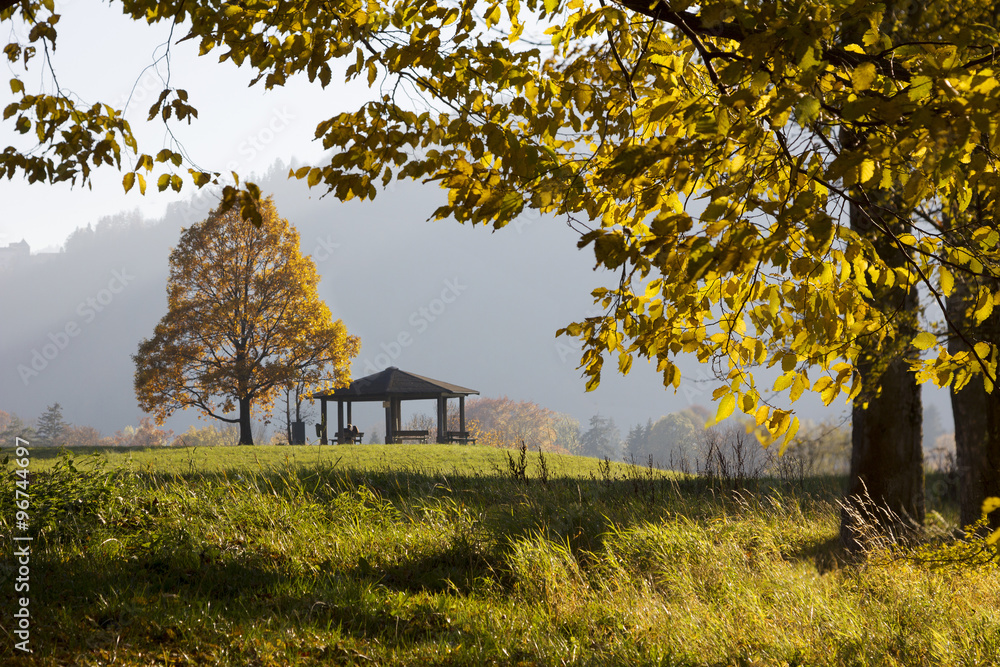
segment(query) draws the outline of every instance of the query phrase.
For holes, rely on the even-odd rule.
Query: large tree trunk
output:
[[[897,540],[923,522],[925,510],[922,435],[922,408],[920,388],[909,368],[908,359],[916,353],[910,342],[913,338],[918,304],[916,289],[881,288],[869,283],[874,296],[873,305],[892,318],[897,334],[882,345],[872,341],[856,363],[865,386],[853,405],[852,453],[847,495],[841,517],[841,542],[850,552],[862,549],[869,534],[885,539]],[[891,267],[903,266],[906,259],[886,233],[886,228],[898,234],[908,231],[909,225],[894,218],[892,197],[879,192],[867,192],[867,198],[872,204],[865,213],[852,204],[851,223],[854,230],[871,241],[880,257]]]
[[[885,537],[899,538],[923,522],[925,513],[922,441],[922,407],[919,386],[905,359],[896,358],[880,377],[881,394],[868,400],[867,407],[860,396],[853,407],[852,452],[847,502],[842,512],[841,541],[847,549],[853,551],[861,548],[863,534],[873,531]]]
[[[987,393],[980,377],[975,377],[958,392],[952,386],[951,401],[954,417],[960,520],[962,528],[976,523],[981,516],[982,503],[987,497],[1000,496],[1000,390]],[[960,276],[956,280],[955,290],[947,301],[949,319],[961,331],[965,338],[973,343],[982,341],[1000,343],[1000,319],[995,314],[977,328],[967,313],[971,298],[968,282]],[[953,334],[949,341],[949,351],[953,353],[970,349],[965,340]],[[991,528],[1000,528],[1000,512],[994,512],[990,517]]]
[[[253,445],[252,427],[251,418],[251,400],[247,398],[239,398],[239,405],[240,438],[239,443],[242,445]]]

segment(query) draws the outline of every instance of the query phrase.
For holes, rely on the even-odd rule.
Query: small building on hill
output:
[[[322,445],[332,441],[337,443],[358,442],[363,434],[348,427],[352,422],[352,404],[358,402],[370,402],[381,401],[385,410],[385,443],[412,441],[426,442],[431,438],[440,443],[457,442],[466,443],[474,440],[466,429],[465,416],[465,396],[480,394],[476,390],[410,373],[394,367],[390,367],[382,371],[353,381],[349,386],[333,390],[314,393],[311,398],[321,402],[321,422],[318,426],[319,435]],[[437,431],[433,434],[427,431],[404,431],[401,426],[401,402],[411,400],[435,400],[437,409]],[[448,430],[448,400],[458,398],[459,422],[457,431]],[[327,407],[329,402],[337,402],[337,426],[333,437],[329,437]]]

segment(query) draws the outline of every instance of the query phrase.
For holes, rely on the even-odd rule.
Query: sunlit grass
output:
[[[258,472],[277,469],[335,466],[346,469],[412,472],[434,475],[456,471],[461,473],[494,471],[498,468],[507,469],[507,450],[478,446],[435,444],[394,444],[384,445],[271,446],[195,447],[171,447],[151,449],[129,448],[75,448],[69,451],[78,460],[95,455],[105,459],[111,467],[130,466],[137,470],[161,473],[216,473],[235,470]],[[600,461],[594,458],[545,453],[545,458],[555,474],[583,478],[599,474]],[[47,469],[57,461],[62,451],[57,448],[34,448],[32,452],[34,469],[41,471]],[[537,472],[537,453],[530,453],[528,475]],[[623,464],[611,463],[617,472],[625,469]]]
[[[934,570],[895,558],[840,566],[835,556],[839,514],[833,493],[804,493],[802,480],[770,481],[736,493],[694,480],[638,468],[601,466],[594,460],[546,455],[550,478],[543,483],[537,453],[529,455],[526,480],[513,475],[504,451],[458,446],[367,446],[322,448],[237,448],[108,453],[106,469],[78,458],[33,478],[32,653],[24,664],[417,665],[663,665],[982,665],[1000,663],[1000,578],[994,566]],[[7,544],[11,533],[11,486],[4,482],[0,529]],[[11,591],[13,568],[6,560],[0,585]],[[0,648],[0,664],[15,658],[11,641]]]

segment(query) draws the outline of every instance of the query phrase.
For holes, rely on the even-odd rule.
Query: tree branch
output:
[[[613,0],[619,5],[629,10],[654,19],[662,20],[681,29],[690,39],[692,34],[702,37],[715,37],[732,40],[741,43],[753,36],[761,34],[764,30],[747,30],[735,23],[718,23],[710,25],[706,24],[699,15],[688,12],[679,12],[666,9],[659,0],[651,4],[648,0]],[[897,62],[882,56],[875,56],[847,51],[841,48],[823,47],[822,58],[836,65],[853,68],[865,62],[871,62],[882,75],[898,81],[909,82],[913,76]]]

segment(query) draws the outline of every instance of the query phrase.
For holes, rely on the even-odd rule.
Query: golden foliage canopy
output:
[[[300,253],[298,232],[278,214],[271,198],[260,201],[261,225],[256,227],[243,220],[236,209],[212,212],[207,219],[183,231],[179,245],[171,252],[168,285],[168,312],[157,325],[153,337],[142,341],[135,356],[135,387],[141,408],[156,415],[160,422],[175,410],[193,407],[224,421],[242,423],[245,409],[248,424],[250,405],[269,409],[280,388],[305,380],[310,386],[343,386],[350,381],[350,361],[359,351],[359,338],[349,335],[342,321],[333,319],[329,310],[317,295],[318,275],[312,260]],[[224,416],[239,407],[240,418]]]
[[[901,328],[872,295],[894,285],[917,286],[939,306],[959,281],[970,285],[969,320],[981,323],[999,302],[997,209],[1000,100],[996,61],[1000,39],[995,4],[974,0],[872,3],[865,0],[522,0],[348,0],[334,5],[316,0],[169,1],[125,0],[120,5],[134,20],[177,22],[206,54],[247,66],[267,89],[299,75],[326,87],[339,67],[346,78],[367,81],[376,95],[359,109],[334,115],[317,126],[316,137],[333,153],[328,162],[294,171],[294,175],[343,199],[376,197],[377,186],[402,177],[438,182],[450,198],[433,216],[501,228],[527,209],[562,216],[581,231],[580,245],[592,248],[597,263],[620,274],[619,283],[592,292],[606,312],[562,329],[584,342],[582,368],[595,387],[607,358],[626,374],[636,356],[654,360],[667,386],[679,386],[678,354],[689,353],[714,364],[721,378],[718,419],[739,410],[787,441],[797,427],[793,414],[768,402],[775,393],[793,400],[810,390],[828,404],[839,396],[856,397],[861,387],[855,365],[863,346],[915,347],[928,353],[912,356],[921,380],[961,387],[978,373],[992,390],[999,353],[996,344],[925,317],[918,326]],[[116,110],[102,105],[79,109],[65,96],[31,92],[19,76],[9,83],[16,99],[3,114],[21,133],[35,132],[44,150],[27,155],[8,149],[0,159],[0,173],[24,172],[33,180],[87,179],[92,165],[115,163],[134,153],[123,180],[126,189],[155,177],[158,187],[182,187],[180,154],[143,154]],[[30,24],[29,42],[4,48],[10,61],[33,59],[37,45],[55,44],[57,15],[50,0],[3,0],[0,16]],[[892,267],[843,220],[850,205],[906,258]],[[194,117],[183,90],[168,88],[150,110],[150,117]],[[224,205],[239,204],[252,215],[259,191],[226,189]],[[782,369],[774,386],[758,387],[753,372],[761,367]],[[951,353],[943,341],[949,334],[965,337],[968,349]],[[887,215],[910,221],[911,234],[884,223]],[[893,211],[866,193],[893,192]],[[192,170],[190,177],[199,187],[217,175]]]

